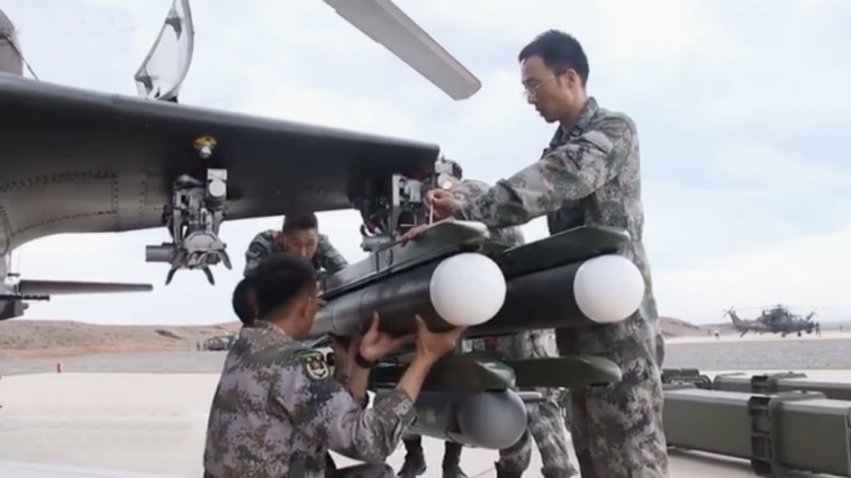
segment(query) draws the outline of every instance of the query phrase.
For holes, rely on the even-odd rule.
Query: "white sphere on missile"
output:
[[[481,324],[493,318],[501,308],[505,300],[507,287],[505,279],[499,266],[489,258],[479,253],[460,253],[443,260],[433,271],[429,285],[431,302],[439,316],[452,325],[462,327],[468,327]]]
[[[610,323],[625,320],[638,309],[643,299],[645,288],[645,284],[641,272],[633,262],[621,255],[611,254],[596,257],[586,261],[579,267],[575,275],[573,286],[574,297],[581,312],[590,319],[599,323]]]

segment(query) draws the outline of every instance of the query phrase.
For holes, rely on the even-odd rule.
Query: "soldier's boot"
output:
[[[541,468],[541,476],[544,478],[565,478],[578,477],[579,475],[578,471],[572,467],[566,470],[560,468],[548,467]]]
[[[424,456],[421,452],[417,453],[409,453],[406,456],[402,467],[396,476],[399,478],[414,478],[425,473],[427,467],[424,458]]]
[[[460,456],[463,449],[462,445],[451,442],[446,442],[442,466],[443,474],[443,478],[467,478],[467,476],[460,467]]]
[[[522,478],[522,471],[517,470],[509,467],[501,466],[499,462],[495,462],[495,469],[497,478]]]
[[[452,465],[444,465],[443,469],[443,473],[442,478],[468,478],[468,476],[464,473],[459,464]]]

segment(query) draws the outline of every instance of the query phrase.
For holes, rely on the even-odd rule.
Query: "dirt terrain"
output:
[[[179,351],[196,350],[197,344],[213,337],[233,333],[239,329],[239,322],[217,324],[206,326],[180,326],[166,325],[160,326],[98,325],[71,321],[15,320],[0,322],[0,358],[72,355],[82,355],[95,353]]]
[[[96,353],[128,353],[174,351],[197,351],[197,345],[212,337],[226,335],[238,331],[240,323],[234,322],[202,326],[181,326],[167,325],[159,326],[99,325],[69,321],[25,320],[0,321],[0,358],[85,355]],[[662,317],[663,331],[666,337],[677,337],[708,334],[707,329],[678,319]]]

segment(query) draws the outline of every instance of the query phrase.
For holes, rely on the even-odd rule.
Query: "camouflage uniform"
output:
[[[519,476],[530,466],[533,436],[541,455],[543,467],[541,471],[544,477],[574,476],[579,474],[570,460],[566,436],[562,427],[561,394],[558,390],[541,388],[536,390],[546,398],[544,402],[527,405],[528,419],[528,427],[519,441],[510,447],[499,451],[500,459],[496,466],[500,476]],[[489,339],[474,339],[467,347],[474,349],[490,349],[512,359],[537,358],[557,356],[554,341],[550,340],[552,347],[547,347],[547,340],[553,338],[553,330],[534,330],[493,339],[494,347],[488,347]],[[453,195],[463,202],[472,201],[486,193],[490,187],[486,182],[475,180],[465,180],[453,191]],[[490,228],[491,237],[513,247],[524,244],[525,240],[519,227]]]
[[[267,230],[256,235],[249,245],[246,254],[246,264],[244,272],[246,276],[252,272],[263,258],[274,253],[284,252],[275,239],[282,232],[274,230]],[[348,263],[344,257],[334,248],[327,236],[319,233],[317,250],[311,261],[316,270],[324,269],[326,273],[332,274],[346,267]]]
[[[324,477],[328,450],[332,450],[357,460],[372,463],[338,471],[338,476],[393,477],[392,469],[382,462],[396,449],[404,430],[415,418],[414,404],[403,391],[393,390],[376,396],[373,408],[367,410],[353,395],[331,376],[323,355],[286,336],[276,325],[259,319],[254,326],[242,328],[238,338],[228,353],[210,411],[204,460],[205,477],[272,477],[295,476],[307,478]]]
[[[452,192],[453,196],[457,199],[463,202],[467,202],[479,197],[486,193],[490,188],[489,184],[481,180],[465,179]],[[490,237],[495,240],[512,246],[521,245],[525,242],[522,232],[518,227],[500,227],[498,228],[489,228]]]
[[[661,337],[649,266],[642,240],[644,216],[640,195],[639,145],[635,124],[628,116],[599,107],[594,98],[589,98],[576,124],[566,133],[559,127],[539,162],[527,167],[506,180],[502,180],[474,201],[463,204],[455,215],[461,219],[481,221],[490,227],[503,227],[523,224],[546,213],[550,232],[554,234],[581,225],[619,227],[629,232],[631,240],[620,252],[633,261],[642,273],[646,288],[645,297],[638,311],[621,323],[594,325],[580,329],[560,329],[555,332],[560,354],[589,354],[609,357],[624,371],[622,380],[609,386],[570,390],[570,423],[574,447],[578,457],[583,478],[602,477],[668,477],[668,460],[662,418],[663,396],[657,357],[662,357]]]

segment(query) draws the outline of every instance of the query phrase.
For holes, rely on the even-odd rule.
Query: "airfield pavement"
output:
[[[86,467],[173,476],[200,476],[207,413],[224,354],[217,352],[171,352],[143,354],[106,354],[79,357],[10,359],[0,361],[0,476],[19,478],[35,476],[137,476],[89,471]],[[767,339],[670,339],[665,368],[697,367],[710,376],[720,371],[798,370],[817,380],[851,381],[851,337]],[[746,461],[671,450],[671,477],[755,477]],[[464,449],[461,465],[470,477],[494,477],[493,464],[497,457],[495,451]],[[430,466],[423,478],[439,477],[443,446],[439,441],[427,438],[424,442]],[[387,461],[397,470],[405,456],[401,446]],[[535,451],[532,464],[525,476],[540,476],[540,458]],[[62,361],[63,373],[55,373],[56,361]],[[64,474],[51,469],[48,465],[62,465]],[[336,461],[342,466],[352,461],[338,456]],[[791,476],[825,476],[800,474]]]

